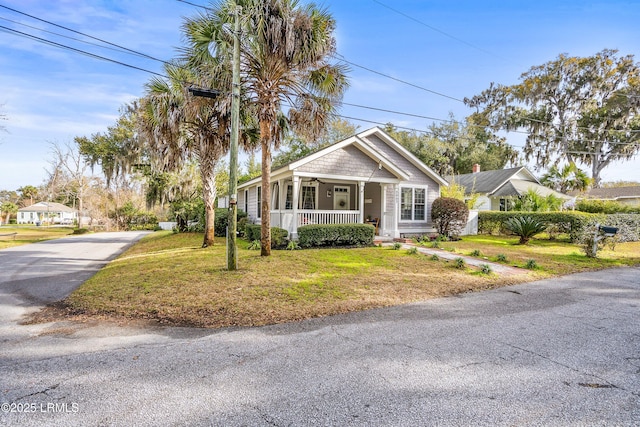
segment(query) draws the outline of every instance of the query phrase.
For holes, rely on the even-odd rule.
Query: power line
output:
[[[336,53],[335,52],[332,56],[340,61],[344,62],[348,64],[365,70],[384,77],[421,90],[443,97],[459,102],[464,104],[464,100],[438,92],[401,79],[392,76],[372,69],[355,63],[345,59],[343,55]]]
[[[505,58],[499,56],[457,37],[417,19],[414,17],[409,15],[386,4],[385,4],[378,0],[372,0],[373,2],[378,4],[402,16],[428,28],[445,36],[457,41],[470,47],[477,50],[495,57],[500,59],[505,60]]]
[[[85,40],[68,36],[58,33],[50,31],[37,27],[26,24],[3,17],[0,17],[0,19],[14,24],[22,26],[42,32],[82,43],[110,50],[123,53],[128,53],[121,48],[116,48],[102,45],[102,44],[95,43]],[[137,54],[140,56],[146,56],[141,54]]]
[[[166,75],[99,55],[59,43],[16,30],[5,26],[0,26],[0,29],[56,47],[69,50],[92,58],[110,62],[130,68],[145,72],[164,78],[169,79]],[[414,117],[437,121],[459,124],[466,126],[478,127],[485,128],[485,126],[469,124],[455,120],[443,119],[427,116],[373,107],[347,103],[341,104],[360,108],[373,110]],[[167,64],[175,65],[168,62],[154,58],[149,55],[85,34],[36,17],[33,18],[68,30],[99,41],[137,55],[158,61]],[[638,144],[634,142],[625,143],[621,142],[602,141],[594,140],[580,139],[578,141],[586,142],[629,145]],[[430,131],[398,126],[400,128],[413,131],[427,133],[434,133]],[[529,132],[513,130],[506,132],[519,133],[535,136]],[[376,124],[385,124],[364,119],[353,118],[353,119]],[[539,122],[548,124],[551,122],[545,122],[535,119],[530,119]],[[193,83],[186,81],[180,81],[189,85],[193,85]],[[0,6],[11,10],[15,10],[1,5]],[[629,130],[629,132],[640,132],[635,130]],[[183,0],[177,0],[187,3],[193,4]],[[55,33],[51,33],[65,37],[66,36]],[[625,131],[623,130],[609,130],[612,131]],[[403,82],[414,86],[412,83]],[[26,25],[31,28],[40,29]],[[72,37],[71,39],[81,41]],[[82,41],[93,45],[93,43]],[[427,89],[423,88],[422,89],[433,92]],[[9,22],[15,22],[8,19]],[[447,95],[439,94],[447,97]]]
[[[149,59],[163,63],[168,63],[165,61],[157,58],[125,47],[87,34],[73,29],[65,26],[60,25],[55,23],[20,11],[1,4],[0,3],[0,7],[14,12],[48,24],[92,39],[123,50],[127,51],[136,55],[142,56]]]
[[[28,38],[38,41],[42,43],[65,49],[70,50],[83,55],[105,61],[110,62],[130,68],[149,73],[158,76],[168,78],[165,75],[149,70],[136,66],[95,54],[65,45],[33,35],[0,25],[0,29]]]

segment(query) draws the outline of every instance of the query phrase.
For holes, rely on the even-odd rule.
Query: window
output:
[[[285,208],[286,210],[290,210],[293,209],[293,184],[289,183],[286,187]]]
[[[261,218],[261,202],[262,196],[261,187],[257,187],[257,218]]]
[[[316,209],[317,199],[317,190],[316,186],[307,185],[303,185],[302,188],[301,209]]]
[[[248,190],[244,190],[244,212],[247,213],[248,213],[249,201],[248,203],[249,192]]]
[[[400,219],[404,221],[426,221],[426,188],[411,188],[403,187],[401,190],[401,194]]]
[[[513,202],[511,199],[505,198],[501,198],[499,201],[500,204],[499,209],[501,211],[509,211],[513,210]]]

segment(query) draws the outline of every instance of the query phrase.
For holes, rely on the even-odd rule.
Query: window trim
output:
[[[298,203],[299,205],[299,209],[304,210],[317,210],[318,204],[318,200],[319,186],[317,182],[302,182],[300,189],[300,195]],[[304,208],[304,187],[310,187],[314,188],[314,207],[309,209]]]
[[[423,223],[428,222],[428,185],[404,185],[399,187],[400,200],[398,204],[398,221],[405,223]],[[412,190],[411,191],[411,219],[402,219],[403,208],[402,210],[403,202],[402,198],[403,196],[403,191],[408,189]],[[415,219],[416,213],[416,190],[424,190],[424,219]]]
[[[262,191],[261,186],[257,186],[256,189],[256,197],[257,203],[256,201],[257,209],[256,217],[259,219],[261,218],[261,207]]]

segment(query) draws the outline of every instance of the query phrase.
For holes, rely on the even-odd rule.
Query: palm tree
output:
[[[584,191],[588,188],[592,181],[585,172],[578,168],[574,162],[565,165],[561,170],[555,164],[549,170],[541,179],[542,184],[557,191],[564,193],[575,190]]]
[[[220,3],[209,13],[190,20],[187,24],[193,37],[194,48],[205,54],[213,44],[216,48],[216,55],[229,59],[232,33],[228,30],[237,6],[241,6],[242,30],[240,39],[242,89],[259,124],[260,143],[262,155],[261,255],[268,256],[271,252],[270,214],[271,206],[271,181],[270,177],[272,150],[277,149],[287,129],[291,128],[298,134],[311,140],[320,135],[333,115],[335,107],[347,86],[344,66],[330,64],[328,60],[335,51],[335,40],[333,36],[335,21],[326,10],[317,8],[314,4],[303,5],[297,0],[227,0]],[[283,114],[283,108],[287,108],[287,114]]]
[[[167,170],[174,170],[183,165],[185,161],[193,157],[197,159],[201,176],[205,209],[205,233],[202,247],[211,246],[214,241],[215,200],[217,195],[215,176],[216,165],[221,157],[228,151],[229,143],[230,97],[222,96],[214,100],[203,98],[197,98],[188,93],[188,83],[204,87],[228,88],[228,84],[225,79],[223,68],[213,66],[218,72],[215,81],[199,79],[194,70],[183,64],[165,66],[165,72],[170,79],[154,78],[148,83],[146,96],[141,100],[139,127],[162,169]],[[215,73],[210,73],[207,77],[212,78]]]

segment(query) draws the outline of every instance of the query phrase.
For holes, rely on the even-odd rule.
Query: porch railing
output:
[[[360,222],[360,211],[346,210],[341,211],[335,210],[327,210],[323,211],[319,210],[299,210],[297,213],[297,225],[298,227],[311,224],[336,224],[355,223]]]

